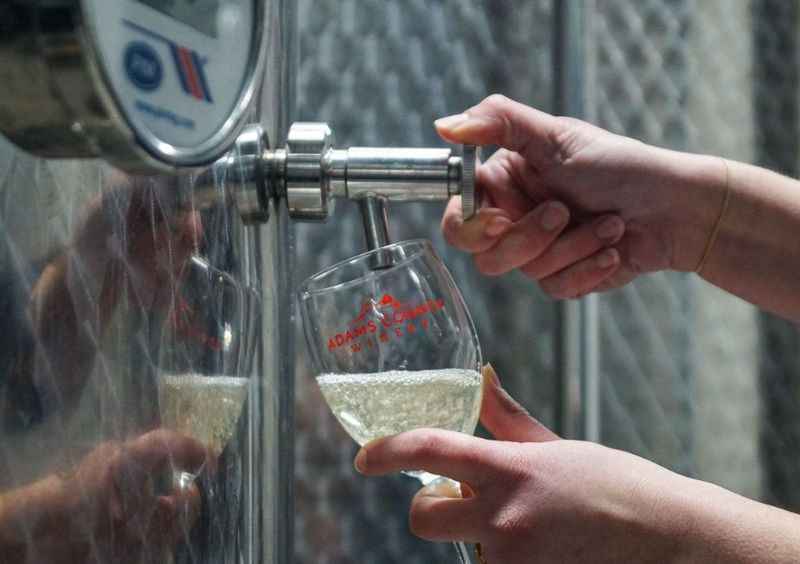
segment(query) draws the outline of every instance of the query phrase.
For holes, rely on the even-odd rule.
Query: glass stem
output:
[[[455,541],[452,543],[458,555],[460,564],[472,564],[469,551],[465,543],[460,541]]]
[[[443,493],[447,492],[452,497],[461,497],[461,487],[458,482],[446,477],[438,476],[425,472],[403,472],[406,474],[417,479],[425,486],[445,486]],[[470,556],[470,552],[465,543],[460,541],[453,541],[453,545],[458,555],[460,564],[473,564]]]

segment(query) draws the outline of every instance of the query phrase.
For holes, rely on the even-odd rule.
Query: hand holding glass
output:
[[[426,239],[393,244],[358,256],[333,266],[309,278],[300,288],[299,295],[305,334],[323,396],[346,431],[361,445],[378,438],[422,427],[432,427],[472,434],[479,418],[481,395],[481,356],[476,332],[463,299],[449,272]],[[441,478],[415,469],[406,472],[426,485]],[[463,562],[469,562],[467,550],[461,545],[456,547]]]

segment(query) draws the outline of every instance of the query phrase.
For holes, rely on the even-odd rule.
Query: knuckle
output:
[[[481,468],[489,473],[493,474],[498,472],[498,464],[491,460],[487,460],[478,449],[464,449],[457,457],[459,461],[462,465],[474,468]]]
[[[488,521],[488,532],[493,536],[497,538],[506,538],[510,536],[514,536],[524,528],[523,524],[523,520],[516,509],[512,506],[502,508],[495,513]]]
[[[498,93],[494,93],[485,98],[484,103],[485,104],[493,108],[502,109],[506,108],[511,101],[508,97],[502,94]]]
[[[585,126],[586,122],[574,117],[568,116],[555,116],[556,123],[563,129],[574,129]]]
[[[521,484],[528,483],[536,479],[531,472],[530,468],[532,464],[532,459],[528,451],[523,447],[521,452],[517,451],[507,460],[503,467],[503,471],[510,483]],[[525,413],[526,418],[530,419],[529,415]]]

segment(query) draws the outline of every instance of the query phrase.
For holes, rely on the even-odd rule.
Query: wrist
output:
[[[659,153],[660,171],[663,192],[666,196],[664,226],[668,235],[671,250],[670,269],[683,272],[692,272],[696,270],[702,259],[724,203],[726,193],[729,189],[729,179],[727,167],[724,160],[718,157],[655,149]]]

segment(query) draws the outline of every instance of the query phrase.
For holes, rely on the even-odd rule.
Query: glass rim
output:
[[[359,283],[370,277],[379,276],[393,271],[418,257],[427,249],[433,250],[432,242],[425,238],[416,238],[396,242],[358,254],[329,266],[306,278],[300,285],[297,294],[302,299],[311,296],[334,291]],[[420,245],[419,249],[387,268],[360,275],[351,279],[324,287],[311,289],[312,284],[323,279],[342,267],[364,261],[378,253],[400,247],[415,245]]]

